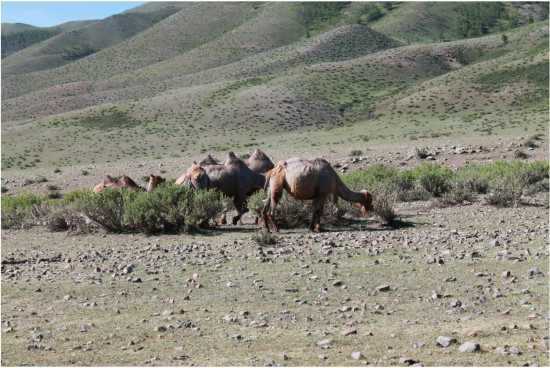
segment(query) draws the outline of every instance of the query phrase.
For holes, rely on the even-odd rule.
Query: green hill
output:
[[[206,151],[245,150],[253,145],[290,146],[295,144],[332,145],[376,139],[414,139],[439,136],[493,134],[518,131],[547,132],[548,94],[548,3],[369,3],[264,3],[180,3],[178,8],[167,8],[153,2],[98,22],[106,32],[98,32],[97,22],[75,31],[65,32],[2,60],[2,169],[139,159],[172,155],[191,155]],[[64,65],[54,67],[53,48],[65,55]],[[121,27],[116,42],[106,37],[110,27]],[[93,39],[99,49],[86,49],[80,41]],[[49,70],[39,70],[35,65],[51,62]],[[464,34],[463,24],[474,24],[472,32]]]

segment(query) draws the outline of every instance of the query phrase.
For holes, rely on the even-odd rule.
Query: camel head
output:
[[[159,175],[157,175],[151,174],[149,183],[147,187],[147,191],[151,191],[155,189],[159,185],[165,182],[167,180],[166,179]]]
[[[361,192],[364,196],[365,197],[361,204],[361,211],[364,218],[367,215],[369,211],[374,211],[373,200],[373,198],[372,193],[366,190],[362,190]]]

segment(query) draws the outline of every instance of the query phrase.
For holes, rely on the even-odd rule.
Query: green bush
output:
[[[424,163],[411,170],[413,175],[423,188],[433,196],[438,197],[446,191],[448,186],[448,182],[452,175],[452,171],[446,167],[442,167],[435,163]]]
[[[174,232],[185,232],[206,226],[209,219],[214,217],[222,211],[222,205],[219,194],[214,191],[201,191],[195,192],[185,186],[161,185],[154,191],[150,193],[139,193],[135,199],[127,206],[124,216],[126,224],[133,230],[150,234],[154,234]]]
[[[278,238],[266,230],[262,229],[254,234],[252,237],[252,239],[257,245],[261,247],[269,245],[275,245],[277,242]]]
[[[17,228],[27,228],[39,224],[40,208],[43,203],[48,203],[49,199],[45,196],[37,195],[29,192],[25,192],[21,194],[13,196],[3,196],[1,203],[1,225],[2,229]]]
[[[82,195],[82,198],[77,199],[75,203],[75,208],[109,232],[115,232],[115,233],[132,231],[125,223],[124,218],[125,207],[136,197],[137,192],[129,190],[125,188],[113,188],[107,187],[100,193],[92,195]]]

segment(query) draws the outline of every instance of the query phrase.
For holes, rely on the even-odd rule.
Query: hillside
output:
[[[2,61],[2,70],[3,76],[29,73],[54,68],[82,58],[125,40],[147,29],[156,23],[175,13],[187,5],[183,3],[167,3],[161,6],[149,7],[136,12],[125,12],[100,20],[89,22],[71,22],[56,27],[42,28],[21,31],[10,35],[20,47],[21,51]],[[31,36],[31,32],[43,34],[49,37],[44,36],[45,41],[31,47],[36,42],[30,43],[26,42]],[[3,50],[5,41],[3,38]]]
[[[387,138],[409,141],[437,137],[495,135],[548,133],[548,4],[532,3],[521,5],[505,3],[498,7],[482,6],[473,13],[472,3],[322,3],[206,3],[179,3],[177,7],[160,7],[153,2],[70,32],[65,32],[2,60],[2,170],[194,155],[231,149],[243,152],[254,145],[279,146],[308,145],[315,148],[327,143],[335,147]],[[35,66],[58,63],[42,50],[67,50],[68,45],[78,48],[81,40],[89,40],[94,33],[99,48],[89,55],[46,70],[38,70]],[[480,35],[460,36],[460,25],[478,20]],[[162,18],[146,28],[155,16]],[[107,38],[100,28],[115,36]]]

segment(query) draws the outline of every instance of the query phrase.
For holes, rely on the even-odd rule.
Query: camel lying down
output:
[[[313,213],[309,230],[321,232],[320,220],[327,196],[332,194],[350,202],[360,204],[363,216],[374,209],[372,204],[373,200],[371,193],[365,190],[358,192],[352,191],[346,187],[334,170],[326,160],[319,158],[310,160],[299,158],[292,158],[286,161],[282,161],[266,174],[266,181],[264,190],[269,194],[261,213],[265,228],[269,231],[268,218],[276,232],[278,231],[274,216],[276,207],[280,200],[285,190],[296,199],[305,200],[313,199]]]
[[[93,192],[96,194],[101,192],[107,187],[117,188],[124,187],[131,190],[138,190],[145,191],[145,189],[137,184],[136,182],[129,177],[125,175],[119,180],[112,178],[110,175],[106,175],[104,179],[101,183],[94,187]],[[167,180],[159,175],[155,175],[151,174],[149,182],[146,190],[149,192],[153,190],[157,187],[162,183],[163,183]]]

